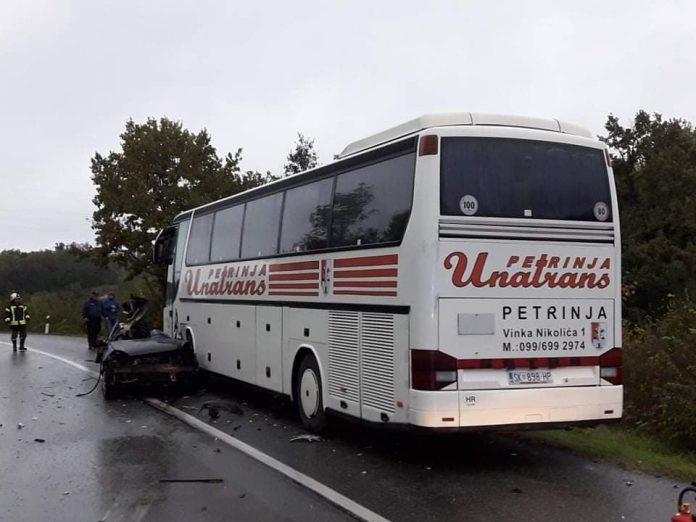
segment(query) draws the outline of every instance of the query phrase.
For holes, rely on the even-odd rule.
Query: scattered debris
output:
[[[242,499],[246,497],[246,493],[243,493],[239,495],[239,498]]]
[[[41,394],[48,397],[55,397],[55,394],[48,393],[44,392],[40,392],[40,394]]]
[[[629,480],[626,481],[626,486],[631,487],[633,485],[633,481]]]
[[[34,441],[40,443],[45,443],[45,439],[39,438],[35,438]]]
[[[244,415],[244,410],[236,403],[232,401],[207,401],[200,407],[200,411],[207,409],[210,417],[214,419],[218,418],[221,410],[223,411],[227,411],[233,414],[240,415]]]
[[[64,497],[65,495],[69,495],[70,493],[70,491],[67,491],[63,492]]]
[[[233,430],[234,431],[236,431],[241,428],[241,425],[238,425],[234,427]]]
[[[430,466],[426,466],[425,469],[425,470],[430,471],[432,468]]]
[[[296,436],[290,439],[290,442],[309,442],[307,443],[319,442],[323,441],[322,437],[316,435],[307,434],[303,435]]]
[[[520,488],[516,487],[511,490],[511,492],[517,494],[522,494],[523,492]]]
[[[367,471],[361,471],[361,474],[366,475],[367,473]]]
[[[38,419],[38,417],[32,417],[31,421],[32,420],[33,421],[37,421]]]
[[[215,448],[214,451],[216,453],[221,453],[221,449],[219,448]]]
[[[24,424],[20,422],[17,424],[17,428],[21,430],[24,426]]]
[[[129,419],[128,419],[124,422],[129,423],[133,422]]]
[[[225,479],[213,478],[209,478],[207,479],[160,479],[159,482],[162,483],[223,483]]]

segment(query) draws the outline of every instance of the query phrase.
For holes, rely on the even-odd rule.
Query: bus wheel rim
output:
[[[300,384],[300,400],[303,411],[307,418],[311,418],[316,415],[319,405],[319,383],[315,372],[311,369],[307,369],[303,372]]]

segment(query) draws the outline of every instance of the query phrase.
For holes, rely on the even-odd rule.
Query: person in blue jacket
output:
[[[118,320],[118,315],[121,309],[120,305],[116,299],[114,293],[109,293],[106,298],[102,303],[102,308],[103,314],[107,322],[109,334]]]
[[[102,305],[97,292],[92,292],[90,298],[84,303],[82,311],[82,316],[85,323],[87,334],[89,349],[94,349],[96,341],[101,329],[101,322],[103,314]]]

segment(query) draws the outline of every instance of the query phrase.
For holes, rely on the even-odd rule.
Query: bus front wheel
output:
[[[320,433],[324,431],[326,427],[326,414],[324,410],[322,387],[321,386],[321,374],[316,359],[311,355],[306,355],[303,359],[298,370],[295,394],[300,417],[305,428],[314,433]]]

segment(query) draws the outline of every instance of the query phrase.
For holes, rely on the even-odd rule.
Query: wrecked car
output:
[[[102,392],[106,399],[116,398],[126,393],[149,391],[169,387],[190,385],[196,382],[198,374],[198,363],[190,342],[174,339],[158,330],[152,330],[144,319],[147,312],[148,304],[147,300],[133,296],[123,306],[125,320],[114,327],[105,343],[106,347],[101,359]]]

